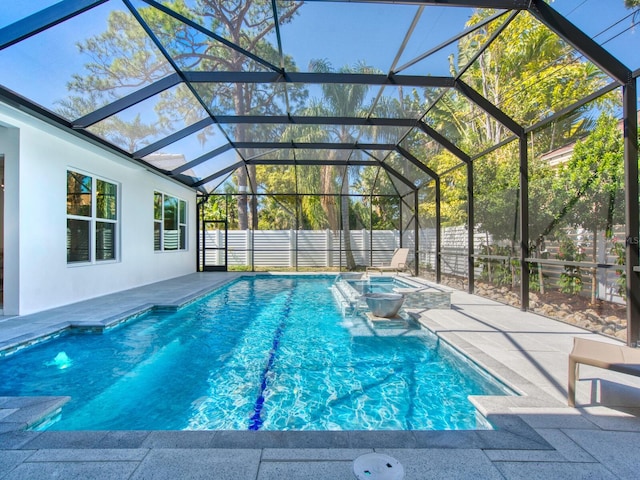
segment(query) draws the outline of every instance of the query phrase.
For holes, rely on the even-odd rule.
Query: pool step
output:
[[[370,324],[376,328],[407,328],[409,325],[409,321],[398,314],[392,317],[380,317],[375,315],[370,311],[365,313],[365,316]]]
[[[338,279],[331,287],[333,294],[341,309],[343,316],[352,316],[368,310],[366,303],[360,294],[343,279]]]

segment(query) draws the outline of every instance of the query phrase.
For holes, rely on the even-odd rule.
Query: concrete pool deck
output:
[[[640,474],[640,379],[595,368],[581,366],[576,409],[566,405],[568,356],[574,335],[611,341],[584,330],[462,292],[453,291],[451,309],[411,310],[425,326],[518,391],[519,397],[475,397],[473,401],[498,429],[492,431],[400,432],[319,432],[161,431],[33,432],[24,428],[58,407],[65,399],[49,398],[0,397],[0,479],[60,478],[139,479],[282,479],[351,479],[353,459],[373,451],[390,455],[402,462],[408,479],[449,478],[513,479],[560,478],[636,479]],[[97,328],[114,323],[158,305],[177,306],[243,274],[233,273],[198,273],[26,316],[0,319],[0,349],[14,348],[63,329],[76,327]]]

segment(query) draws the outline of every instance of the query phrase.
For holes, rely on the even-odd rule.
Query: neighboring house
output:
[[[0,104],[0,167],[4,166],[2,174],[0,246],[4,246],[0,262],[3,284],[3,309],[5,315],[22,315],[190,273],[196,271],[196,193],[191,189],[131,162],[10,106]]]
[[[557,149],[551,151],[544,154],[540,157],[542,160],[547,162],[550,167],[556,167],[561,164],[566,163],[571,158],[575,146],[575,142],[574,142],[567,145]]]
[[[567,162],[571,158],[575,146],[575,142],[572,143],[548,152],[541,155],[541,159],[548,162],[549,166],[554,167]],[[638,122],[640,125],[640,109],[637,113]],[[622,121],[621,120],[618,124],[621,131],[623,127]]]
[[[179,167],[185,164],[186,162],[185,156],[182,154],[166,153],[154,153],[147,156],[145,160],[157,167],[163,170],[167,171],[171,171],[175,168]],[[190,174],[188,170],[186,174]]]

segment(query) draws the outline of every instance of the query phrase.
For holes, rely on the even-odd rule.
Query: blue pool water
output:
[[[240,279],[175,312],[153,311],[102,334],[67,334],[0,359],[0,396],[66,395],[72,398],[59,417],[45,426],[51,430],[151,429],[318,430],[439,430],[489,428],[478,416],[466,396],[477,394],[508,394],[502,386],[443,345],[426,331],[415,326],[404,329],[374,329],[362,317],[343,318],[329,291],[334,278],[326,276],[266,276]]]
[[[373,276],[365,279],[347,280],[347,283],[353,287],[359,294],[376,293],[392,293],[395,288],[412,288],[413,286],[394,277],[384,276]]]

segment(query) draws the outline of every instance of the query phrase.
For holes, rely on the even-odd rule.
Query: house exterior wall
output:
[[[5,313],[17,313],[19,294],[19,260],[18,215],[10,215],[9,212],[17,212],[19,207],[19,170],[18,166],[19,158],[19,130],[15,128],[4,126],[0,118],[0,149],[5,158],[4,185],[4,199],[3,212],[5,212],[3,220],[3,301]]]
[[[4,105],[0,105],[0,135],[0,148],[5,154],[7,193],[5,197],[5,257],[13,259],[5,263],[5,290],[4,313],[22,315],[190,273],[196,271],[196,195],[194,191],[160,176],[74,136]],[[67,264],[66,198],[68,169],[99,177],[119,185],[117,260],[83,264]],[[154,190],[186,200],[188,210],[187,251],[154,252]]]

